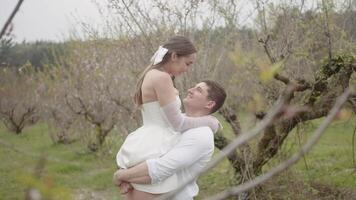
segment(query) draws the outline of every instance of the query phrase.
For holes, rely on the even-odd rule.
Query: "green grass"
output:
[[[16,135],[7,131],[4,126],[0,126],[0,199],[24,199],[25,189],[30,185],[34,185],[46,192],[48,196],[60,193],[71,195],[68,199],[73,199],[82,196],[85,200],[97,197],[108,199],[119,200],[120,196],[116,188],[112,185],[111,178],[116,168],[115,161],[115,154],[122,141],[112,134],[103,151],[96,153],[89,153],[85,144],[79,141],[69,144],[54,144],[49,137],[47,124],[40,123],[31,127],[25,128],[22,134]],[[305,166],[303,159],[301,160],[289,170],[298,176],[299,180],[305,182],[318,182],[340,188],[356,188],[356,173],[352,161],[352,135],[353,129],[356,124],[356,116],[348,121],[336,121],[331,125],[318,143],[306,157],[308,170]],[[228,162],[225,160],[210,172],[199,178],[200,193],[197,199],[202,199],[223,190],[231,184],[231,178],[233,174]],[[287,158],[299,149],[297,134],[294,130],[287,139],[277,157],[264,168],[265,172],[274,165]],[[321,121],[317,119],[300,131],[301,143],[305,142]],[[41,180],[32,177],[41,156],[47,157]],[[224,130],[230,139],[234,136],[227,124],[223,122]],[[243,115],[242,126],[247,124],[246,115]]]
[[[288,170],[294,176],[290,177],[286,176],[285,178],[292,178],[289,182],[294,182],[293,177],[298,181],[308,185],[306,187],[313,185],[320,185],[325,186],[334,191],[335,196],[339,190],[340,191],[349,190],[356,194],[356,166],[353,165],[352,142],[352,137],[354,129],[356,125],[356,115],[351,118],[352,119],[335,121],[330,125],[321,138],[308,154]],[[324,119],[318,119],[310,123],[299,129],[299,133],[294,129],[287,138],[279,154],[269,163],[264,168],[265,172],[284,160],[286,160],[299,150],[301,145],[305,144],[317,127]],[[277,178],[283,179],[283,174]],[[339,199],[346,199],[340,197]]]
[[[356,188],[356,166],[353,166],[352,141],[352,137],[353,131],[356,125],[356,117],[354,117],[348,121],[335,121],[326,131],[316,146],[305,156],[306,164],[303,160],[297,163],[297,164],[291,168],[306,178],[304,179],[312,180],[316,182],[320,182],[327,185],[332,185],[338,187],[345,187]],[[321,123],[322,119],[314,121],[312,125],[306,129],[304,133],[300,133],[302,139],[306,140],[316,128],[317,125]],[[289,137],[284,146],[290,146],[294,143],[296,143],[295,138]],[[298,149],[296,145],[293,149]]]
[[[0,167],[0,197],[7,197],[4,199],[23,199],[24,195],[24,191],[29,185],[27,178],[31,177],[41,156],[46,156],[46,161],[45,168],[43,172],[43,177],[50,179],[53,185],[49,190],[58,188],[62,188],[68,193],[74,195],[82,189],[86,189],[93,191],[101,192],[109,195],[111,199],[120,199],[119,194],[116,189],[112,184],[111,180],[113,172],[116,168],[114,159],[116,155],[110,155],[102,156],[102,153],[89,153],[83,143],[78,142],[66,145],[62,144],[54,144],[51,140],[47,131],[48,127],[44,124],[40,124],[25,129],[23,133],[19,135],[12,134],[3,127],[0,130],[0,140],[6,144],[0,147],[0,158],[1,162]]]

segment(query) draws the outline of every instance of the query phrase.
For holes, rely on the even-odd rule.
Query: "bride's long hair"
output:
[[[171,55],[174,51],[176,53],[178,57],[181,56],[186,56],[197,52],[197,51],[194,45],[187,37],[181,36],[175,36],[173,37],[172,37],[161,46],[165,48],[169,50],[168,51],[159,64],[153,65],[152,63],[144,69],[142,73],[141,73],[137,82],[135,91],[134,96],[134,102],[138,107],[142,105],[143,104],[142,97],[142,84],[145,76],[149,70],[158,68],[162,65],[169,61],[170,57],[171,59]]]

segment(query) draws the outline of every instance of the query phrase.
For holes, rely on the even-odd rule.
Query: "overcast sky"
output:
[[[76,21],[84,22],[96,27],[102,23],[102,18],[99,13],[98,10],[92,0],[24,0],[24,1],[19,11],[16,15],[13,21],[13,33],[15,41],[20,42],[24,40],[29,41],[43,40],[62,41],[67,38],[74,26],[77,31],[79,26]],[[1,29],[19,0],[0,0],[0,27]],[[250,0],[241,0],[240,3],[243,8],[240,12],[241,22],[246,24],[251,20],[249,12],[254,12],[255,9]],[[103,5],[107,2],[105,0],[94,0]],[[305,5],[311,8],[313,1],[306,1],[311,5]]]
[[[28,41],[45,40],[50,40],[61,41],[67,36],[73,26],[76,26],[76,22],[75,17],[78,17],[86,22],[94,23],[98,23],[100,19],[100,16],[95,6],[91,0],[24,0],[24,1],[13,21],[14,28],[13,33],[15,36],[15,41],[20,42],[24,40]],[[2,28],[17,3],[17,0],[0,0],[0,27]]]

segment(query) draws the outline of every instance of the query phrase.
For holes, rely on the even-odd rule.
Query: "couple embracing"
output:
[[[143,121],[143,125],[133,132],[129,134],[116,156],[116,161],[120,169],[115,172],[113,179],[114,183],[119,187],[124,198],[130,200],[153,199],[164,193],[175,191],[180,183],[185,182],[207,165],[214,151],[214,134],[219,128],[219,121],[211,114],[217,111],[224,103],[226,96],[224,89],[216,82],[209,80],[201,81],[188,90],[187,96],[181,101],[177,90],[174,86],[172,78],[180,75],[188,70],[195,61],[197,49],[188,38],[176,35],[160,46],[152,58],[151,63],[143,72],[137,83],[134,99],[136,105],[140,107]],[[192,182],[174,196],[174,200],[191,200],[198,194],[199,190],[197,183]],[[185,114],[181,110],[182,101],[185,109]]]

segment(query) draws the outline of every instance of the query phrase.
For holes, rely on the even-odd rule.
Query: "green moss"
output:
[[[338,72],[343,68],[344,68],[355,62],[355,56],[351,54],[340,54],[335,56],[330,60],[323,61],[324,63],[321,68],[321,73],[317,74],[321,77],[319,78],[328,77]]]

